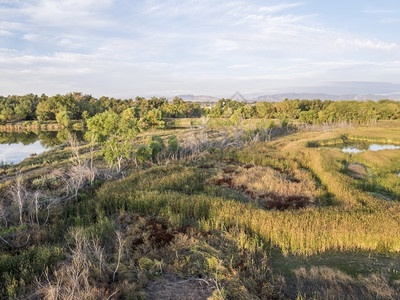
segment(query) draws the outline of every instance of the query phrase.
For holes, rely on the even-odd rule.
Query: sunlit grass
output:
[[[380,208],[362,208],[346,209],[341,207],[315,208],[310,208],[293,211],[267,211],[259,208],[249,203],[243,203],[218,197],[212,197],[202,194],[204,180],[204,176],[197,173],[195,169],[188,167],[176,166],[167,170],[163,168],[158,168],[136,174],[120,182],[105,185],[98,193],[98,205],[109,214],[115,213],[122,210],[165,217],[180,226],[188,225],[197,226],[206,230],[222,229],[235,226],[258,235],[266,242],[278,247],[284,252],[305,255],[309,255],[330,250],[355,250],[359,249],[392,252],[400,251],[400,207],[396,205],[391,206],[387,205]],[[197,182],[196,187],[189,187],[189,182]]]

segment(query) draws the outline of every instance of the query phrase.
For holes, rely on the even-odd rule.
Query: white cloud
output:
[[[6,30],[0,29],[0,36],[11,36],[12,34],[12,32]]]
[[[234,65],[228,66],[228,69],[243,69],[250,68],[253,66],[249,64],[236,64],[238,65]]]
[[[260,7],[258,11],[271,14],[271,13],[275,13],[279,12],[303,5],[305,4],[298,2],[296,3],[288,3],[271,6],[266,6]]]
[[[241,89],[258,90],[265,84],[280,86],[289,85],[298,86],[313,80],[332,80],[336,75],[348,79],[358,76],[371,80],[375,77],[400,76],[399,66],[391,62],[400,60],[398,43],[372,34],[364,36],[350,31],[343,31],[325,25],[319,16],[307,8],[307,2],[287,2],[276,5],[260,5],[260,1],[230,0],[226,1],[204,0],[164,0],[123,1],[103,0],[61,0],[6,1],[7,5],[0,1],[0,13],[6,17],[0,23],[0,44],[6,49],[0,50],[0,91],[13,93],[18,90],[57,93],[75,90],[122,97],[156,92],[167,93],[176,91],[214,93],[236,86]],[[344,69],[347,73],[341,76]]]
[[[24,2],[20,4],[18,10],[13,9],[10,11],[14,14],[16,13],[23,16],[28,19],[28,24],[34,27],[44,27],[51,26],[55,28],[77,28],[82,25],[93,28],[106,26],[110,24],[110,22],[104,18],[102,12],[113,5],[114,0],[100,0],[96,1],[92,0],[33,0],[35,1]]]
[[[360,48],[364,48],[376,50],[395,50],[400,48],[399,44],[393,43],[386,43],[382,41],[377,40],[361,39],[352,39],[354,40],[340,38],[336,40],[335,44],[339,46],[339,47],[348,48],[353,48],[355,47]]]

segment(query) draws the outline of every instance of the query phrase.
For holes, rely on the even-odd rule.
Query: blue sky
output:
[[[372,93],[379,94],[400,93],[400,1],[318,0],[281,1],[201,0],[156,0],[138,1],[116,0],[0,0],[0,94],[45,93],[49,95],[78,91],[96,96],[133,97],[138,96],[171,96],[179,94],[203,94],[228,97],[238,90],[244,94],[270,94],[288,92],[318,92],[335,94],[358,93]]]

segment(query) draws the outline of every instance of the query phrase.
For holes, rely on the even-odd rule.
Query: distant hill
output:
[[[185,95],[177,95],[176,97],[182,98],[184,101],[199,102],[216,102],[221,98],[205,95],[192,95],[189,94]],[[175,97],[172,97],[168,99],[171,100]]]
[[[277,102],[282,101],[286,99],[306,99],[310,100],[314,99],[338,101],[343,100],[355,100],[359,101],[370,100],[376,101],[384,99],[396,100],[400,100],[400,94],[385,95],[363,94],[332,95],[317,93],[285,93],[283,94],[268,95],[258,96],[252,100],[258,101],[262,101]]]
[[[253,97],[255,96],[247,96],[245,93],[244,95],[249,102],[278,102],[282,101],[286,99],[297,99],[304,100],[302,99],[312,100],[314,99],[340,101],[343,100],[354,100],[358,101],[371,100],[376,101],[384,99],[388,99],[393,100],[400,101],[400,94],[383,95],[369,94],[356,94],[336,95],[332,95],[320,93],[281,93],[283,94],[264,95]],[[207,95],[194,95],[189,94],[185,95],[177,95],[177,97],[181,98],[185,101],[198,102],[217,102],[221,98]],[[171,97],[170,100],[171,100],[175,97]],[[239,99],[234,99],[239,101]]]

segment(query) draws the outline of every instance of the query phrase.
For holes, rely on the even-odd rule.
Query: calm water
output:
[[[68,138],[69,131],[65,130],[59,131],[33,133],[35,132],[12,133],[6,133],[4,132],[0,133],[0,162],[8,164],[13,163],[15,164],[20,162],[32,154],[39,154],[49,149],[54,146],[64,143]],[[84,133],[80,132],[72,132],[77,135],[78,139],[82,139]]]
[[[384,144],[370,143],[361,141],[351,141],[353,142],[339,143],[341,144],[323,146],[323,147],[332,148],[336,148],[341,149],[342,152],[346,153],[350,153],[354,154],[359,153],[366,151],[372,151],[393,150],[400,150],[400,146],[398,145]]]
[[[13,163],[15,164],[20,162],[24,159],[32,154],[39,154],[43,152],[48,149],[40,144],[40,141],[37,141],[28,145],[24,145],[23,143],[7,144],[0,144],[0,161],[6,164]]]
[[[391,145],[371,144],[366,148],[362,148],[364,147],[359,148],[359,147],[353,145],[351,146],[346,146],[342,148],[342,151],[346,153],[358,153],[366,151],[372,151],[391,150],[396,150],[400,149],[400,146]]]
[[[355,154],[360,153],[366,151],[372,151],[393,150],[400,151],[400,146],[398,145],[384,144],[380,144],[370,143],[359,141],[353,141],[355,142],[350,142],[333,145],[324,146],[324,147],[331,148],[337,148],[341,149],[342,152],[351,154]],[[399,171],[398,176],[400,179],[400,173]]]

